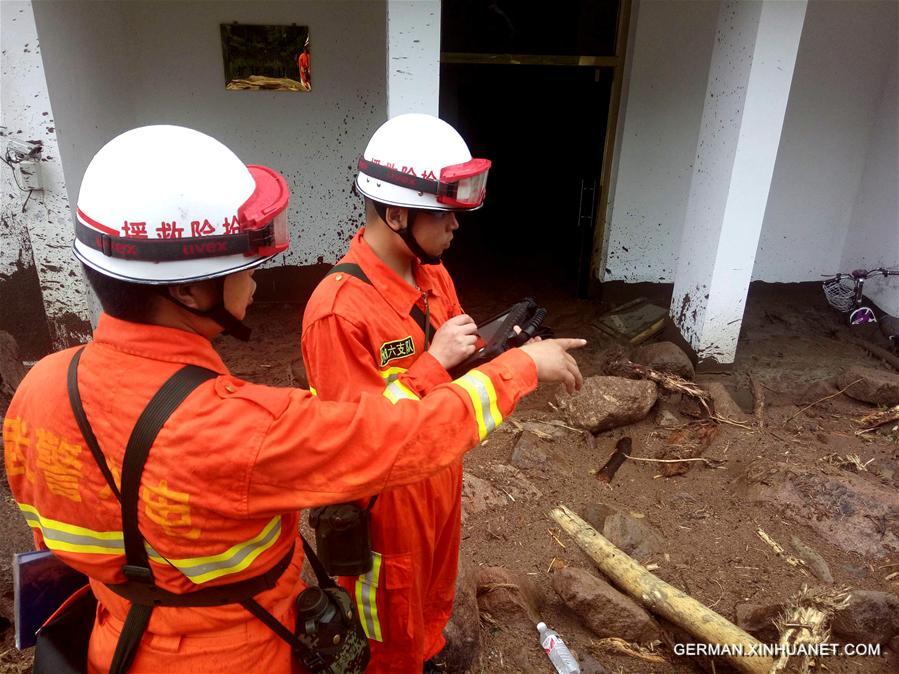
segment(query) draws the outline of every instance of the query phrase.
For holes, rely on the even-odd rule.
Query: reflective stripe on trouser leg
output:
[[[380,553],[372,552],[373,562],[372,568],[368,573],[358,577],[355,584],[355,594],[360,620],[367,637],[372,640],[381,642],[383,641],[377,606],[377,592],[382,559]]]

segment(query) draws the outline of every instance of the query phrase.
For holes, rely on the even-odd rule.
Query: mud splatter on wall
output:
[[[0,130],[0,152],[6,159],[12,140],[36,150],[33,157],[43,190],[23,189],[24,177],[4,164],[1,183],[3,192],[0,231],[0,303],[3,307],[3,320],[0,328],[9,331],[19,342],[20,351],[28,357],[38,357],[51,348],[60,348],[88,340],[91,332],[85,291],[78,267],[70,253],[71,221],[56,133],[55,122],[42,69],[41,50],[30,2],[6,2],[2,14],[2,87],[3,126]]]
[[[387,74],[389,95],[388,106],[388,117],[410,112],[416,112],[437,115],[439,111],[439,68],[441,5],[440,0],[419,0],[413,3],[406,0],[388,0],[388,70]]]

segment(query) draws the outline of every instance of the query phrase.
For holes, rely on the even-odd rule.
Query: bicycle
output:
[[[881,267],[872,270],[858,269],[848,273],[838,273],[827,278],[823,283],[823,290],[827,301],[830,306],[844,314],[848,314],[848,324],[854,326],[875,323],[881,323],[881,329],[889,339],[895,349],[899,344],[899,318],[884,313],[879,321],[873,309],[864,303],[864,285],[867,280],[874,277],[882,277],[899,276],[899,270],[892,270]]]

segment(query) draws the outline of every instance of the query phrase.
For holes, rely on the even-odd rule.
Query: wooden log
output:
[[[623,437],[617,442],[615,451],[606,463],[597,474],[597,479],[606,483],[610,483],[621,466],[632,452],[632,441],[630,437]]]
[[[578,544],[594,561],[599,569],[622,590],[643,603],[651,611],[676,624],[704,642],[734,647],[740,644],[745,654],[761,647],[761,643],[753,637],[682,591],[661,580],[615,546],[576,514],[563,505],[551,510],[551,516]],[[764,656],[733,655],[726,658],[736,669],[749,674],[768,674],[773,664],[772,658]]]

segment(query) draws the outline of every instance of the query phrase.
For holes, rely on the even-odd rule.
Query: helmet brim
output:
[[[104,275],[123,281],[140,284],[153,285],[169,285],[195,282],[220,277],[254,268],[275,257],[278,253],[272,255],[248,257],[244,254],[192,260],[169,261],[164,263],[129,260],[125,261],[107,256],[100,251],[88,247],[76,240],[73,245],[73,251],[76,258],[84,264]]]

